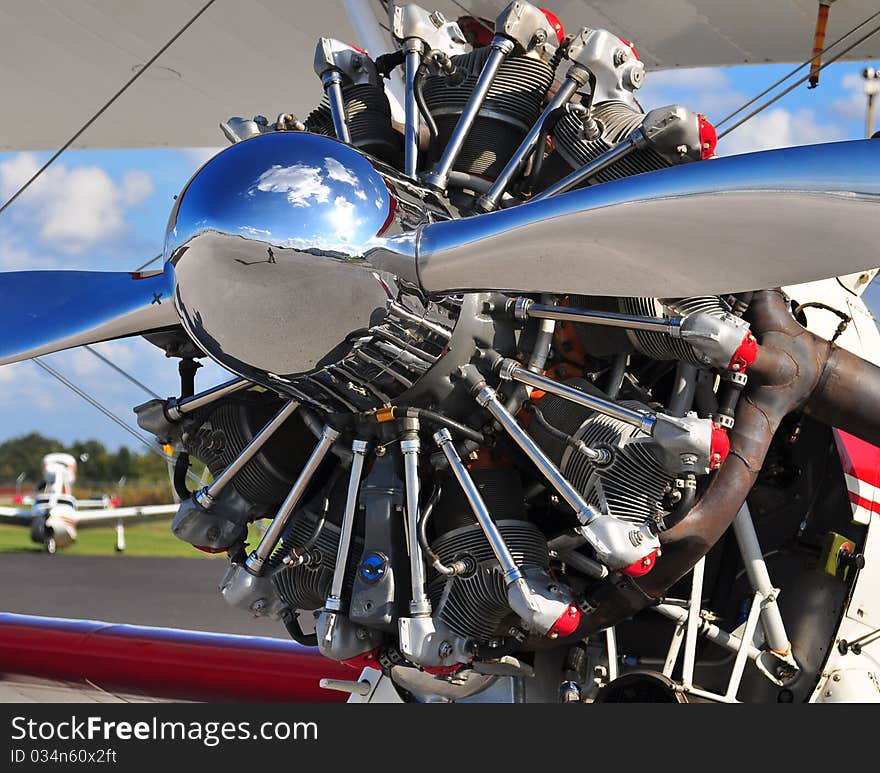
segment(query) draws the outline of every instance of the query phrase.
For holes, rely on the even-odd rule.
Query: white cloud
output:
[[[847,130],[836,124],[820,123],[812,110],[800,110],[792,112],[783,108],[771,108],[759,114],[738,128],[719,143],[719,155],[729,155],[792,146],[836,141],[847,138]]]
[[[847,96],[833,101],[833,109],[843,120],[858,121],[864,121],[866,116],[866,97],[864,93],[864,82],[860,73],[852,72],[845,75],[841,80],[841,87]]]
[[[60,163],[49,168],[15,204],[10,211],[18,223],[30,228],[44,243],[66,253],[80,253],[102,241],[117,237],[126,230],[125,210],[147,199],[154,191],[152,180],[147,173],[137,170],[130,171],[117,183],[102,169],[96,166],[79,167],[71,169]],[[0,164],[0,192],[4,199],[9,197],[40,168],[38,157],[31,153],[20,153]]]
[[[329,201],[330,187],[323,182],[321,168],[300,163],[284,167],[276,164],[261,174],[256,183],[256,189],[266,192],[286,193],[289,201],[295,206],[306,206],[313,197],[317,203],[325,203]]]

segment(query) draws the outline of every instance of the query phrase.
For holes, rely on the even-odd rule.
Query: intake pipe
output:
[[[754,484],[782,418],[797,409],[873,444],[880,445],[880,368],[808,331],[794,319],[781,290],[766,290],[755,293],[747,316],[761,345],[756,361],[749,369],[749,384],[736,409],[735,426],[730,432],[731,452],[699,501],[680,522],[661,534],[662,556],[651,573],[635,580],[627,578],[609,578],[598,589],[591,603],[598,608],[595,614],[585,617],[573,640],[615,624],[658,601],[676,581],[683,577],[717,542],[732,523]]]

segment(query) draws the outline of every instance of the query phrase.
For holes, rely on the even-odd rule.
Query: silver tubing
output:
[[[684,623],[679,621],[675,625],[673,636],[670,643],[664,663],[662,671],[664,677],[671,678],[680,651],[684,636],[685,628]]]
[[[257,547],[248,557],[245,565],[247,570],[254,574],[261,574],[265,564],[278,542],[293,510],[306,489],[319,466],[339,436],[339,432],[325,425],[317,444],[276,515],[264,533]]]
[[[441,190],[446,190],[449,175],[492,84],[499,68],[504,59],[514,48],[514,42],[504,37],[496,36],[491,43],[492,50],[488,57],[483,69],[440,159],[432,172],[425,177],[425,182]]]
[[[575,171],[532,198],[531,201],[539,201],[570,190],[585,181],[589,179],[630,153],[637,147],[638,141],[636,137],[642,134],[638,129],[617,145],[611,148],[588,164]]]
[[[701,558],[694,567],[692,571],[692,580],[690,601],[687,612],[687,626],[685,638],[685,649],[683,658],[682,681],[684,688],[693,688],[693,678],[696,656],[696,647],[701,618],[700,616],[705,563],[705,558]]]
[[[652,434],[656,421],[655,413],[643,412],[627,408],[612,401],[596,397],[523,368],[511,360],[506,360],[500,374],[503,379],[515,381],[566,399],[602,414],[615,418],[639,429],[648,434]]]
[[[698,634],[727,650],[734,653],[738,652],[741,645],[742,638],[721,629],[716,625],[700,618]],[[657,612],[682,627],[682,631],[686,630],[688,618],[688,610],[672,604],[662,603],[651,608]],[[673,667],[682,642],[675,643],[675,637],[683,638],[683,634],[679,634],[677,628],[670,650],[675,646],[675,655],[671,661]],[[748,655],[751,660],[756,660],[761,656],[761,651],[751,643],[748,647]],[[671,670],[668,674],[664,670],[664,675],[670,676]],[[670,655],[668,655],[667,664],[669,661]]]
[[[420,514],[419,502],[420,492],[419,465],[420,443],[418,437],[402,440],[400,445],[404,461],[406,496],[407,536],[410,564],[412,595],[410,606],[410,613],[415,616],[430,615],[431,605],[425,591],[425,569],[424,560],[418,537]]]
[[[169,419],[173,421],[179,420],[183,415],[194,411],[229,395],[253,386],[253,382],[243,378],[235,378],[192,396],[178,400],[174,399],[169,400],[165,410]]]
[[[268,440],[293,413],[300,405],[298,401],[292,400],[286,402],[270,421],[256,434],[240,453],[209,486],[196,493],[196,499],[204,508],[209,508],[223,489],[246,464],[254,457]]]
[[[355,519],[357,512],[360,484],[368,443],[362,440],[354,440],[352,446],[352,459],[347,496],[330,593],[324,607],[329,611],[338,612],[342,610],[342,594],[346,569]]]
[[[341,86],[342,80],[340,73],[331,70],[324,74],[322,78],[327,95],[335,132],[338,139],[347,144],[352,144],[348,126]]]
[[[542,152],[538,146],[542,137],[547,118],[556,110],[569,101],[576,89],[583,83],[569,76],[565,80],[553,98],[548,104],[539,118],[490,188],[488,192],[479,198],[477,204],[483,211],[488,212],[497,208],[501,199],[514,177],[518,173],[528,157],[533,151]]]
[[[733,523],[734,531],[749,581],[753,590],[763,598],[761,620],[768,646],[778,655],[787,656],[791,650],[790,641],[786,631],[776,599],[777,593],[771,582],[747,503],[743,503]]]
[[[737,653],[725,696],[726,700],[735,700],[739,689],[749,652],[748,644],[752,642],[761,613],[762,598],[760,593],[756,593],[753,598],[747,620],[744,628],[740,647]]]
[[[596,511],[590,507],[577,490],[565,477],[529,435],[523,430],[514,417],[501,403],[494,389],[484,384],[479,389],[476,395],[477,402],[488,411],[523,451],[571,507],[582,525],[588,525],[596,516]]]
[[[682,317],[657,318],[613,312],[599,311],[539,304],[528,302],[517,306],[516,315],[524,315],[530,318],[547,319],[576,323],[591,324],[660,333],[680,337]]]
[[[506,584],[510,585],[522,580],[522,574],[492,518],[477,488],[455,449],[450,431],[444,428],[434,434],[433,438],[444,454],[455,477],[462,489],[503,571]]]
[[[422,50],[423,44],[418,40],[411,40],[406,42],[405,67],[405,132],[404,136],[405,158],[405,166],[404,171],[407,176],[414,179],[417,175],[420,122],[420,114],[415,95],[414,85],[417,71],[421,63]]]
[[[446,339],[450,339],[452,335],[450,331],[442,326],[418,315],[408,309],[395,301],[390,300],[386,303],[388,311],[391,315],[410,322],[419,326]]]

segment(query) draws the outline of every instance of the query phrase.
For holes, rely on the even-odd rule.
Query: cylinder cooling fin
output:
[[[183,443],[190,456],[204,463],[213,476],[218,476],[277,412],[283,403],[278,397],[266,392],[246,391],[195,412],[188,423],[191,428],[183,435]],[[245,464],[231,483],[244,500],[260,506],[270,506],[284,497],[305,461],[314,437],[296,411],[266,443],[257,455]]]
[[[534,56],[508,56],[501,64],[486,98],[454,166],[455,170],[492,179],[497,176],[540,114],[545,95],[553,80],[553,70],[550,64]],[[424,86],[425,101],[438,129],[438,147],[445,146],[455,127],[474,88],[490,51],[487,46],[451,59],[466,75],[460,80],[435,75],[426,78]]]
[[[368,83],[363,84],[352,84],[342,87],[343,103],[353,146],[389,164],[400,165],[402,146],[402,137],[393,127],[389,101],[384,91]],[[310,113],[304,123],[309,132],[332,137],[336,136],[328,99],[325,95],[321,104]]]
[[[553,395],[546,395],[538,402],[541,412],[548,423],[592,448],[606,449],[611,452],[611,461],[606,464],[595,464],[584,455],[542,429],[536,421],[529,424],[529,431],[588,502],[599,510],[622,520],[638,523],[653,523],[668,512],[664,506],[664,497],[670,492],[674,477],[665,471],[655,448],[653,439],[637,428],[611,417],[602,415]],[[591,394],[601,394],[589,381],[573,378],[565,384]],[[632,401],[622,401],[621,405],[635,409],[647,409],[645,405]]]
[[[590,115],[592,130],[586,129],[583,119],[576,114],[565,113],[552,128],[550,135],[554,149],[544,163],[542,174],[536,188],[543,189],[565,175],[592,162],[620,142],[642,125],[645,115],[634,107],[622,101],[610,100],[593,106]],[[649,146],[636,150],[584,181],[581,185],[602,183],[671,166],[670,162],[654,149]]]

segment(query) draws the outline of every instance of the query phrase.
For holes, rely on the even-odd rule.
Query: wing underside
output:
[[[320,102],[323,91],[311,68],[315,42],[322,35],[364,45],[364,32],[352,29],[344,5],[368,5],[379,24],[387,27],[387,17],[378,0],[355,0],[308,4],[283,0],[216,2],[73,146],[82,147],[216,146],[225,144],[217,124],[230,116],[297,112],[301,117]],[[17,118],[4,124],[0,150],[57,148],[81,125],[199,9],[202,0],[130,0],[124,4],[107,0],[9,0],[0,9],[0,86],[5,114]],[[811,55],[817,5],[813,0],[674,0],[646,3],[641,0],[567,0],[552,7],[572,30],[584,25],[603,27],[634,41],[650,69],[806,60]],[[848,0],[832,5],[828,30],[829,42],[878,10],[870,0]],[[507,0],[424,0],[421,4],[455,19],[469,10],[476,16],[493,19]],[[863,60],[880,56],[880,37],[875,36],[849,53],[847,58]]]

